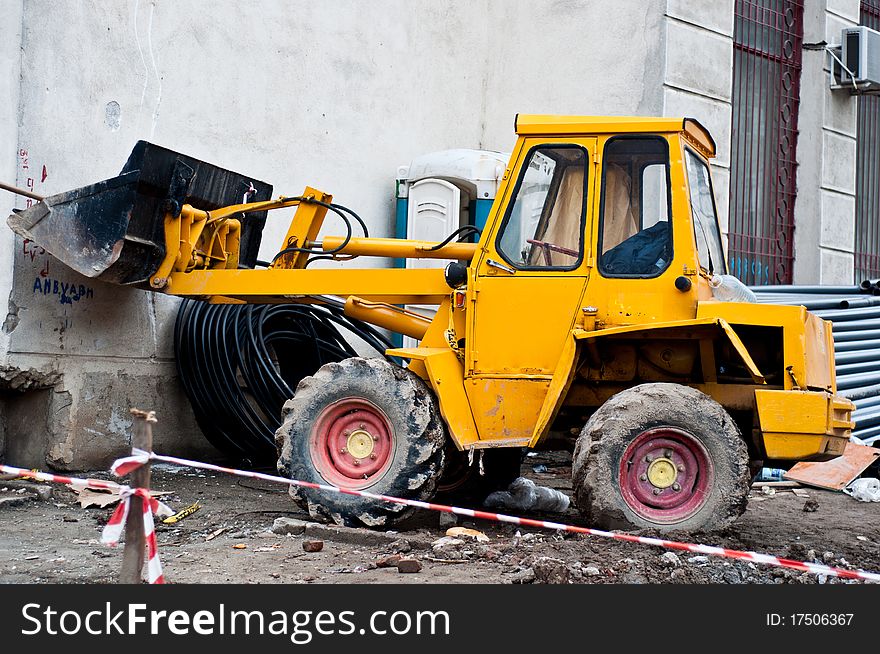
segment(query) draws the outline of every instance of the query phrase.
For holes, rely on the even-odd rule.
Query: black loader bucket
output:
[[[62,262],[83,275],[116,284],[144,285],[158,268],[165,255],[164,219],[166,211],[177,212],[184,203],[204,211],[239,203],[269,200],[273,194],[271,185],[144,141],[137,142],[119,176],[94,184],[48,197],[28,209],[11,215],[7,222],[16,233],[42,247]],[[242,225],[239,266],[253,267],[257,257],[267,212],[248,214]]]

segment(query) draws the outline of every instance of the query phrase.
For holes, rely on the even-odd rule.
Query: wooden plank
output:
[[[846,445],[845,454],[833,460],[819,463],[809,462],[802,462],[798,463],[782,476],[787,480],[793,480],[805,485],[831,490],[840,491],[855,479],[880,456],[880,449],[856,444],[851,442]]]
[[[132,495],[125,527],[125,541],[122,565],[118,582],[125,584],[141,584],[145,545],[145,537],[143,523],[143,499]],[[131,413],[134,419],[132,438],[132,447],[152,452],[152,422],[156,421],[153,412],[146,412],[131,408]],[[149,489],[151,478],[150,464],[148,463],[133,471],[130,476],[130,487],[135,488]]]

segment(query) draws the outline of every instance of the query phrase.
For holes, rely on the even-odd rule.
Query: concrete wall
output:
[[[488,2],[486,39],[487,47],[480,65],[484,76],[480,110],[481,148],[509,151],[514,142],[513,119],[516,113],[535,113],[589,115],[660,115],[663,109],[661,81],[663,77],[665,41],[662,10],[665,0],[616,0],[612,2],[586,2],[582,0],[562,0],[531,2],[527,0]]]
[[[395,170],[421,153],[454,147],[511,148],[515,112],[657,114],[663,111],[664,24],[662,0],[606,3],[558,0],[490,2],[344,1],[326,5],[308,0],[262,2],[245,10],[233,0],[154,0],[53,2],[49,0],[2,0],[0,60],[14,72],[0,81],[13,102],[0,105],[0,176],[47,195],[116,175],[137,139],[146,139],[275,184],[276,193],[295,194],[308,183],[333,193],[336,200],[359,211],[375,235],[391,235]],[[80,277],[34,246],[0,229],[0,294],[10,306],[0,344],[7,377],[4,414],[10,416],[6,449],[21,465],[49,465],[70,469],[100,467],[129,447],[129,406],[156,409],[161,420],[155,432],[158,449],[197,456],[211,456],[176,379],[170,334],[176,307],[175,299],[110,286]],[[275,216],[265,230],[262,259],[278,250],[290,214]],[[340,231],[331,218],[326,231]]]
[[[116,175],[137,139],[147,139],[273,183],[278,193],[295,194],[308,183],[335,193],[336,199],[359,210],[376,234],[388,233],[395,166],[420,153],[459,144],[474,145],[480,142],[481,71],[473,66],[473,50],[483,51],[485,5],[454,7],[449,3],[421,3],[415,11],[408,2],[338,3],[333,11],[316,11],[314,2],[265,2],[255,11],[242,11],[239,2],[88,1],[59,3],[40,0],[24,0],[22,16],[19,118],[2,124],[16,126],[18,135],[3,142],[28,153],[18,161],[17,180],[22,187],[32,178],[37,192],[50,194]],[[7,433],[8,451],[31,454],[22,464],[72,468],[101,467],[128,447],[130,405],[158,410],[157,449],[207,456],[209,447],[198,430],[175,375],[171,337],[176,299],[106,285],[78,276],[32,245],[16,240],[12,279],[6,365],[44,375],[60,375],[49,401],[48,414],[55,417],[48,440],[24,429]],[[280,214],[267,228],[263,256],[276,252],[286,227]],[[14,439],[48,442],[47,448],[19,446]],[[46,429],[45,420],[34,414],[33,432]],[[5,230],[0,241],[8,248],[14,240]],[[440,58],[451,63],[444,68],[431,65]]]
[[[804,49],[803,56],[798,151],[798,193],[795,204],[796,217],[794,283],[848,284],[853,282],[854,266],[855,179],[856,159],[856,98],[845,92],[829,90],[830,56],[821,49]],[[804,44],[825,43],[839,46],[841,29],[859,23],[859,0],[818,0],[806,4]]]
[[[670,116],[685,116],[697,118],[710,130],[717,146],[717,155],[712,164],[712,173],[718,211],[722,232],[726,236],[728,221],[730,167],[732,75],[733,69],[733,0],[715,0],[711,2],[694,2],[687,0],[667,0],[665,14],[666,41],[665,56],[665,75],[663,79],[663,114]]]

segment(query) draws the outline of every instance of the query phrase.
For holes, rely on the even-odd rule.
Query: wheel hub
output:
[[[675,463],[670,459],[664,457],[655,460],[648,465],[647,475],[648,479],[653,486],[660,489],[664,489],[673,485],[677,479],[678,473]]]
[[[373,437],[367,430],[357,429],[348,435],[347,446],[347,450],[354,458],[361,459],[369,457],[374,452],[374,442]]]

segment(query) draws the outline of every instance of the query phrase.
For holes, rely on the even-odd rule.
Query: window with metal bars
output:
[[[731,272],[748,284],[788,284],[792,278],[794,219],[794,203],[796,192],[796,152],[803,32],[804,0],[735,0],[731,181],[730,186],[730,216],[728,236],[728,258]]]
[[[880,96],[867,96],[863,95],[858,98],[856,190],[854,261],[855,281],[880,278]],[[880,32],[880,0],[861,0],[861,24]]]

